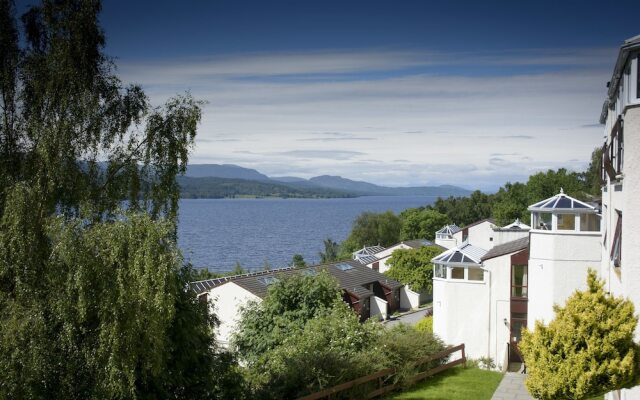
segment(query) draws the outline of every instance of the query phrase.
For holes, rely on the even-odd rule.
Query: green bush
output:
[[[590,270],[587,278],[588,290],[578,291],[568,298],[565,307],[555,306],[556,317],[546,326],[537,321],[533,333],[524,329],[520,348],[527,365],[528,375],[526,386],[530,393],[538,399],[582,399],[594,395],[634,385],[638,375],[638,346],[633,341],[633,335],[638,319],[634,314],[634,307],[631,301],[611,296],[604,291],[602,281],[598,279],[595,271]]]
[[[421,320],[415,325],[415,329],[419,331],[419,332],[423,332],[432,333],[433,331],[433,316],[427,316]]]

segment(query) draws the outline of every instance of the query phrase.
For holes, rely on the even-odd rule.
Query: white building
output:
[[[539,320],[547,324],[554,318],[553,304],[564,304],[567,298],[576,290],[586,290],[586,277],[589,268],[597,270],[601,261],[600,236],[600,217],[595,206],[577,200],[564,194],[562,190],[559,194],[528,207],[532,217],[532,228],[530,232],[529,279],[528,329],[533,329],[535,321]]]
[[[494,236],[495,222],[491,219],[484,219],[460,228],[455,225],[448,225],[436,232],[436,244],[449,249],[462,245],[464,243],[468,243],[481,248],[486,249],[493,247]]]
[[[220,323],[216,330],[216,340],[223,346],[227,347],[232,334],[235,330],[240,317],[240,309],[251,301],[260,302],[267,295],[269,286],[288,276],[299,274],[313,276],[324,270],[336,279],[343,293],[343,300],[350,305],[353,310],[357,312],[363,321],[369,318],[385,319],[392,313],[401,308],[412,308],[408,301],[407,290],[402,284],[355,261],[345,261],[331,264],[307,267],[300,269],[291,268],[253,273],[201,281],[191,283],[191,288],[197,293],[200,300],[208,302],[212,311],[218,318]]]
[[[434,243],[425,239],[417,239],[415,240],[407,240],[393,245],[387,248],[383,248],[379,246],[375,246],[379,250],[367,257],[359,256],[357,259],[354,252],[354,258],[373,270],[381,273],[385,273],[391,267],[387,265],[387,262],[395,250],[404,250],[415,249],[426,246],[433,246]]]
[[[553,317],[553,303],[563,303],[575,289],[586,286],[587,269],[596,267],[600,263],[599,246],[599,217],[595,207],[572,198],[562,193],[530,206],[533,229],[519,221],[500,228],[487,221],[471,225],[462,245],[453,248],[433,259],[434,265],[434,332],[449,344],[464,343],[470,358],[490,357],[504,371],[510,362],[521,361],[517,346],[520,340],[522,327],[532,326],[537,318],[547,322]],[[480,248],[477,243],[488,245],[487,250]]]
[[[433,332],[441,338],[446,344],[456,344],[465,343],[465,349],[469,357],[477,358],[486,355],[489,331],[485,330],[488,326],[487,313],[489,309],[489,298],[488,281],[481,263],[481,259],[488,251],[468,244],[448,250],[431,260],[434,264],[433,291]]]
[[[640,259],[640,148],[640,35],[624,42],[619,53],[599,120],[605,127],[605,140],[603,149],[602,232],[602,259],[600,274],[605,279],[607,291],[614,295],[629,298],[635,305],[636,313],[640,312],[640,264],[636,261]],[[621,400],[640,399],[640,386],[632,389],[609,393],[606,397],[610,400]],[[637,327],[635,340],[640,342],[640,327]]]

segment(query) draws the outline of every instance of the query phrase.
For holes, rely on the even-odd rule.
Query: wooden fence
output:
[[[395,374],[396,370],[391,368],[379,371],[375,373],[349,381],[300,398],[299,400],[310,400],[331,399],[333,395],[337,394],[341,392],[361,386],[373,381],[377,381],[377,388],[367,394],[363,395],[363,398],[370,399],[377,397],[390,392],[398,388],[398,384],[393,384],[386,385]],[[448,357],[455,352],[461,351],[461,357],[457,359],[416,374],[408,380],[410,384],[414,384],[428,377],[458,365],[465,365],[466,361],[464,343],[457,346],[450,347],[440,352],[418,361],[415,366],[419,367],[427,363]]]

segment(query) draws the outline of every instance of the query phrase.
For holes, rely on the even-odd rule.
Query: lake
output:
[[[294,254],[301,254],[309,265],[319,261],[318,253],[323,250],[323,240],[329,237],[339,243],[347,237],[356,216],[365,211],[382,212],[389,210],[398,213],[407,208],[431,204],[436,198],[423,196],[369,196],[365,197],[328,199],[181,199],[178,231],[180,247],[186,259],[197,268],[207,268],[211,271],[231,271],[237,261],[246,269],[262,269],[266,262],[273,268],[289,265]]]

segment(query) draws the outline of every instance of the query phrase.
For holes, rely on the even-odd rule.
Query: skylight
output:
[[[279,279],[275,277],[271,276],[263,276],[257,278],[258,282],[266,286],[279,282]]]
[[[347,263],[341,263],[336,265],[336,268],[342,271],[346,271],[350,270],[354,268],[353,266]]]

